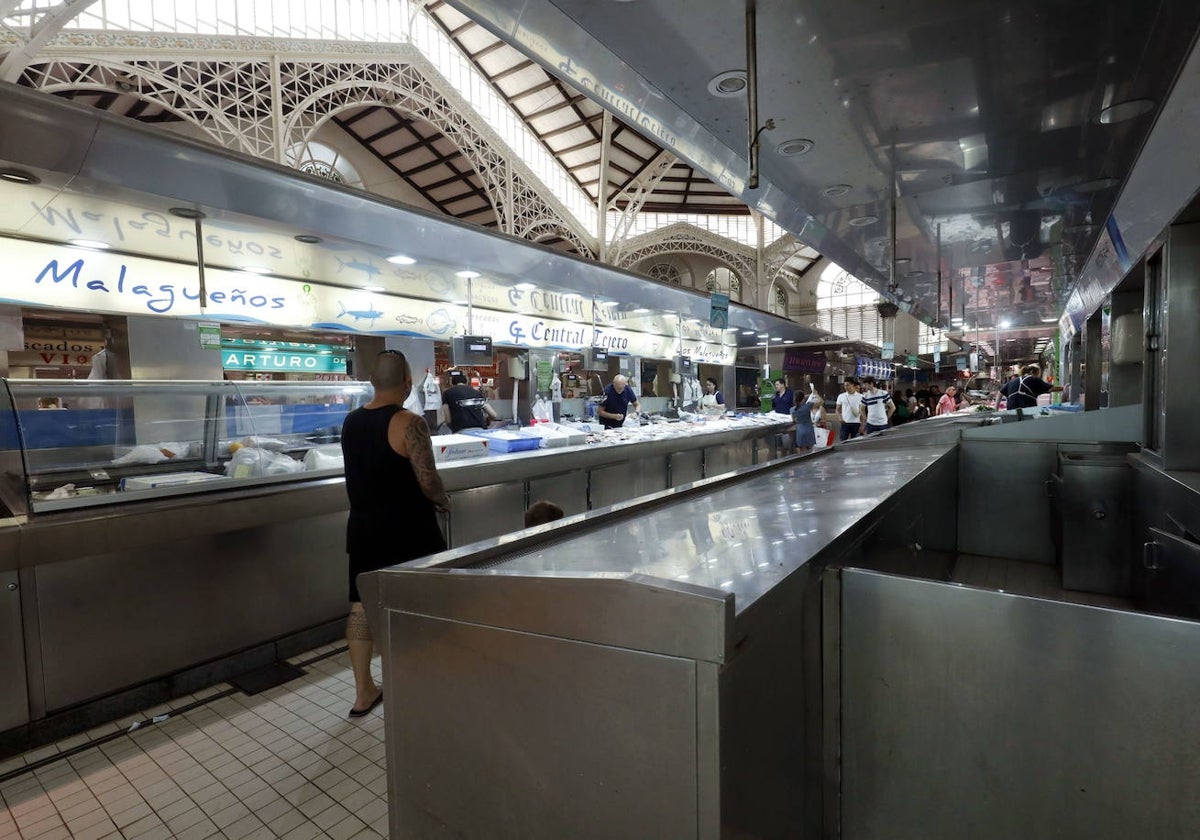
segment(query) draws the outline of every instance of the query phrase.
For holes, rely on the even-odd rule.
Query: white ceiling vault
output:
[[[645,247],[670,225],[733,216],[749,219],[747,205],[617,117],[609,127],[606,191],[609,213],[605,248],[597,241],[605,119],[601,107],[441,0],[341,0],[323,4],[233,3],[215,10],[198,3],[126,0],[0,1],[0,50],[8,47],[3,73],[20,84],[149,124],[192,123],[209,142],[285,164],[288,148],[311,139],[323,123],[331,123],[443,214],[580,255],[628,265],[629,244]],[[721,262],[745,272],[748,227],[703,221],[697,237],[725,242]],[[819,257],[813,249],[792,247],[784,264],[772,267],[774,277],[792,281]],[[765,307],[770,276],[761,289],[743,295],[744,302]],[[765,244],[790,236],[768,223]]]

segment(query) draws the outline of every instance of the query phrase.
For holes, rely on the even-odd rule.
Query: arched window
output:
[[[362,188],[362,180],[354,166],[336,150],[324,144],[311,142],[294,145],[287,150],[287,163],[302,172],[336,182],[348,186]]]
[[[658,263],[649,267],[647,271],[647,275],[656,280],[674,285],[682,285],[682,275],[678,268],[669,263]]]
[[[882,346],[882,321],[875,306],[881,297],[878,293],[837,265],[831,263],[822,273],[817,285],[818,326],[837,336]]]
[[[929,354],[936,351],[947,352],[949,348],[949,332],[945,330],[940,330],[922,322],[919,327],[918,353],[923,354]]]
[[[741,287],[741,281],[737,274],[727,267],[721,266],[714,269],[707,274],[705,281],[705,288],[710,292],[723,292],[728,294],[731,300],[740,301]]]

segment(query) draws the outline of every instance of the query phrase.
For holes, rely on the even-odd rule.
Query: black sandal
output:
[[[348,714],[349,718],[359,718],[367,715],[383,702],[383,693],[381,690],[379,694],[366,709],[358,710],[352,707]]]

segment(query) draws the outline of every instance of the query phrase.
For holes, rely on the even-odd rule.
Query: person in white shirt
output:
[[[862,403],[860,411],[862,423],[860,434],[864,435],[882,431],[888,428],[890,418],[895,409],[895,405],[888,391],[877,388],[876,381],[873,377],[864,377],[862,381],[865,387],[862,396]]]
[[[858,434],[860,427],[860,413],[862,397],[858,392],[858,380],[849,376],[844,383],[844,392],[837,397],[836,406],[841,421],[839,436],[839,441],[846,441]]]

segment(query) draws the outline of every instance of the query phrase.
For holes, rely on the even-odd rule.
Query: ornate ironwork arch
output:
[[[78,89],[132,94],[158,105],[197,128],[221,146],[268,159],[283,160],[283,149],[311,140],[318,128],[340,110],[370,104],[396,108],[429,121],[455,145],[479,174],[486,195],[506,233],[526,237],[552,230],[588,258],[596,251],[587,234],[577,229],[510,157],[511,153],[497,140],[471,122],[466,105],[437,89],[424,58],[414,51],[412,61],[367,62],[332,58],[290,58],[285,52],[279,60],[277,82],[272,60],[221,56],[169,60],[65,55],[29,64],[21,77],[32,88],[52,93]]]
[[[630,268],[655,256],[667,254],[701,254],[714,258],[734,273],[741,282],[742,293],[752,284],[755,273],[755,263],[753,257],[735,251],[717,241],[710,241],[708,233],[690,225],[679,224],[641,237],[641,242],[631,244],[618,263],[619,267]]]

